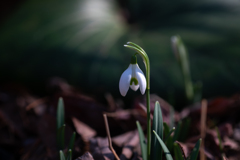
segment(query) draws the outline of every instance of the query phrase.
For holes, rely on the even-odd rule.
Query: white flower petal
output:
[[[130,82],[132,75],[132,65],[130,64],[128,68],[122,73],[119,83],[119,89],[122,96],[125,96],[129,88]]]
[[[130,88],[135,91],[137,91],[137,90],[139,87],[139,85],[135,85],[133,82],[131,86],[130,84]]]
[[[136,78],[138,81],[138,82],[140,89],[141,93],[144,94],[146,89],[146,79],[143,72],[141,70],[138,66],[137,64],[136,67]]]

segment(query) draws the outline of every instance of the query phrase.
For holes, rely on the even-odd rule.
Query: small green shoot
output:
[[[182,121],[179,121],[176,129],[174,133],[173,140],[174,142],[179,139],[179,137],[182,125]]]
[[[179,145],[175,142],[174,145],[174,151],[175,159],[178,160],[185,160],[182,154],[182,152]]]
[[[170,129],[170,131],[166,137],[165,138],[165,144],[171,136],[171,134],[175,131],[175,127],[173,127],[171,131]]]
[[[69,143],[68,148],[67,157],[72,157],[72,152],[75,140],[76,135],[75,131],[72,135],[72,136]],[[69,160],[71,160],[70,158]]]
[[[57,110],[57,121],[56,119],[57,125],[57,146],[60,151],[59,153],[60,155],[60,160],[71,160],[72,158],[72,152],[76,135],[75,131],[74,133],[73,133],[69,143],[66,158],[62,150],[64,150],[65,146],[65,129],[66,125],[63,123],[65,123],[64,112],[64,103],[62,98],[59,98]]]
[[[66,160],[72,160],[72,150],[70,148],[67,153],[67,157]]]
[[[62,150],[59,151],[60,156],[60,160],[66,160],[64,154]]]
[[[58,129],[64,125],[65,118],[64,117],[64,103],[62,97],[60,97],[58,101],[57,114],[57,129]]]
[[[169,134],[170,130],[169,127],[166,122],[163,123],[164,129],[164,137],[166,141],[166,138]]]
[[[182,130],[181,128],[180,135],[178,141],[184,142],[186,139],[188,135],[189,129],[190,129],[191,119],[189,118],[185,118],[187,119],[183,119],[182,122],[182,128],[181,126]]]
[[[199,151],[201,143],[201,141],[203,140],[199,139],[195,146],[190,154],[187,158],[187,160],[196,160],[198,156]]]
[[[74,132],[71,137],[68,147],[68,151],[69,149],[73,150],[74,143],[76,135],[76,133]]]
[[[64,141],[65,131],[65,127],[64,120],[65,122],[64,115],[64,103],[62,98],[59,98],[57,110],[57,120],[56,118],[57,124],[57,146],[59,150],[63,150],[64,148],[65,143],[64,145],[64,143],[65,139]]]
[[[63,126],[58,129],[57,132],[57,144],[58,148],[62,150],[63,149],[64,149],[65,142],[64,144],[65,140],[65,129],[66,125],[64,123]]]
[[[185,93],[187,98],[189,102],[192,102],[194,98],[194,91],[193,84],[191,78],[190,67],[188,55],[187,51],[183,42],[180,36],[178,35],[176,36],[172,36],[171,40],[174,53],[179,64],[182,72],[185,86]]]
[[[175,112],[173,107],[170,107],[170,128],[173,128],[174,126],[175,121],[174,114]]]

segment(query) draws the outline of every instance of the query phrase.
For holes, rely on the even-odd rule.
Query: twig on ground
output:
[[[112,142],[110,134],[109,125],[108,127],[108,122],[106,114],[103,114],[105,125],[108,138],[109,146],[110,149],[114,155],[117,160],[121,160],[120,159],[116,153],[113,147],[112,146]]]
[[[46,102],[47,100],[46,96],[45,98],[41,98],[34,101],[28,105],[26,107],[27,112],[28,111],[33,108],[37,106]]]
[[[206,126],[207,110],[207,100],[205,99],[203,99],[201,105],[201,136],[202,140],[201,149],[200,156],[200,160],[204,160],[206,159],[204,151],[204,146],[205,148],[204,143],[206,132]]]

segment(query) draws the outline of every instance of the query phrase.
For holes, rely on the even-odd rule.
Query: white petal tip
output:
[[[124,97],[125,97],[127,92],[121,92],[120,90],[120,94]]]

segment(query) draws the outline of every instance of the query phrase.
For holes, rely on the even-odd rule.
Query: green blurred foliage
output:
[[[171,49],[170,37],[177,34],[181,36],[188,50],[193,82],[202,81],[203,85],[203,98],[219,95],[230,95],[239,90],[240,68],[239,58],[240,44],[240,20],[239,1],[233,0],[206,0],[200,1],[180,0],[160,1],[152,0],[148,1],[140,0],[123,1],[105,0],[74,0],[70,1],[42,0],[29,0],[23,2],[2,24],[0,28],[0,82],[14,81],[25,84],[29,87],[41,90],[51,76],[59,76],[66,79],[71,84],[77,86],[89,92],[97,90],[109,91],[119,98],[118,84],[121,74],[128,66],[132,52],[122,46],[129,40],[140,45],[148,53],[151,65],[151,91],[167,99],[169,90],[174,90],[175,98],[180,100],[184,98],[184,84],[180,69]],[[145,71],[143,63],[139,61],[141,69]]]

